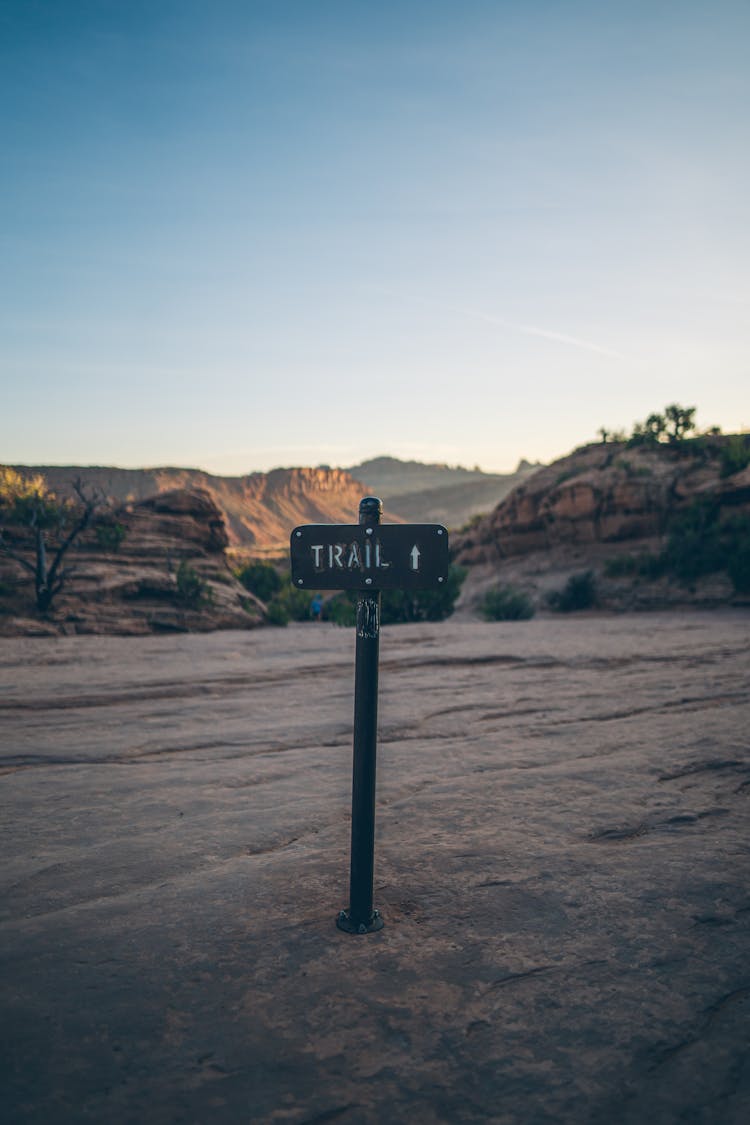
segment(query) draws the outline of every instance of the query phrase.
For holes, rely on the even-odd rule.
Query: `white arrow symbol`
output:
[[[411,561],[411,569],[417,571],[419,564],[420,552],[417,546],[418,545],[414,545],[410,553]]]

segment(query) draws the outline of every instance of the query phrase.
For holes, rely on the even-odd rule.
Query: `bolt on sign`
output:
[[[441,524],[381,525],[382,502],[376,497],[364,497],[359,506],[359,524],[349,525],[306,524],[291,531],[290,543],[292,583],[298,588],[313,590],[357,590],[350,892],[349,909],[338,912],[337,927],[347,933],[366,934],[382,929],[383,920],[373,903],[375,785],[380,607],[380,591],[395,589],[437,589],[448,580],[449,559],[448,532]]]

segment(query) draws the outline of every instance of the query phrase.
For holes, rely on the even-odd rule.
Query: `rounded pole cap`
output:
[[[382,501],[378,497],[372,496],[366,496],[360,501],[359,508],[359,518],[361,523],[368,522],[379,523],[383,509]]]

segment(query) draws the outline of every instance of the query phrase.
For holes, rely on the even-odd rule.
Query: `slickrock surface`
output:
[[[750,789],[749,615],[729,612],[392,627],[383,632],[375,899],[387,922],[381,933],[362,937],[340,934],[333,920],[347,899],[354,631],[310,624],[275,630],[136,638],[93,636],[4,640],[0,652],[3,851],[0,939],[3,964],[3,1115],[14,1123],[437,1122],[745,1125],[750,1107],[750,906],[747,811]]]

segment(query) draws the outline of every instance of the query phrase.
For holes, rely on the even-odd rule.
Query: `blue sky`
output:
[[[698,422],[731,430],[750,426],[750,6],[745,3],[413,2],[120,0],[5,0],[0,7],[0,361],[0,461],[30,463],[184,464],[235,474],[281,464],[349,464],[380,453],[506,470],[521,457],[548,460],[595,436],[598,426],[623,427],[672,401],[699,406]]]

